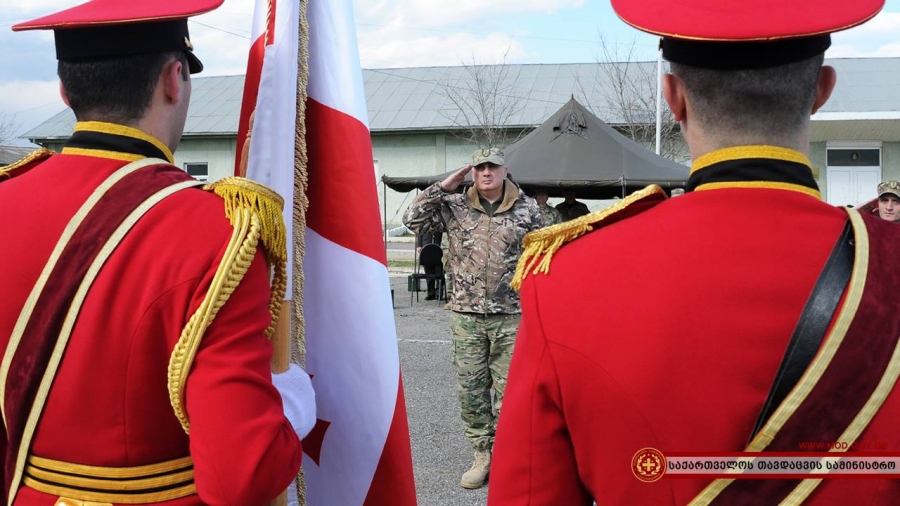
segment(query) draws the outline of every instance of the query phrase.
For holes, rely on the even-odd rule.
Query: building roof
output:
[[[477,101],[470,92],[473,71],[479,73],[489,81],[496,81],[500,105],[512,104],[514,111],[498,115],[511,127],[539,125],[573,97],[604,121],[613,125],[624,123],[622,107],[614,105],[609,98],[614,81],[623,73],[638,82],[640,87],[652,86],[656,77],[655,62],[634,63],[536,64],[378,69],[362,70],[371,132],[386,132],[454,129],[468,121],[451,99],[453,95],[463,98],[469,108]],[[823,109],[813,117],[814,122],[863,120],[890,121],[900,119],[900,94],[895,91],[900,80],[900,58],[843,58],[825,61],[838,71],[837,87]],[[194,78],[192,99],[185,131],[185,136],[236,135],[244,75]],[[66,109],[25,134],[28,139],[63,139],[70,134],[74,121],[71,111]],[[655,117],[647,117],[647,123],[655,121]],[[640,114],[647,115],[644,108]]]
[[[185,127],[185,136],[197,136],[236,135],[243,90],[243,75],[229,76],[198,77],[192,78],[192,92],[188,118]],[[30,140],[41,139],[61,139],[68,138],[75,123],[74,113],[67,108],[23,135]]]
[[[5,146],[0,146],[0,167],[6,166],[18,161],[26,156],[35,149],[31,147]]]

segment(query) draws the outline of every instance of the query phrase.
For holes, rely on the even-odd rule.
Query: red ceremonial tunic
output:
[[[70,463],[111,467],[139,466],[192,456],[197,494],[163,503],[176,505],[261,505],[288,487],[301,462],[300,442],[283,413],[280,395],[271,383],[270,360],[273,349],[263,334],[270,321],[268,306],[270,290],[267,267],[260,251],[244,278],[205,333],[186,384],[185,408],[192,427],[188,437],[174,414],[167,389],[167,368],[172,350],[192,314],[202,302],[232,233],[220,196],[198,189],[186,189],[168,197],[149,211],[127,235],[102,268],[83,305],[35,433],[29,454]],[[66,224],[96,186],[128,161],[150,156],[172,159],[170,152],[157,140],[130,128],[111,136],[111,124],[84,123],[62,151],[25,173],[0,183],[0,215],[5,216],[0,238],[6,252],[0,266],[0,283],[4,303],[0,305],[0,345],[5,349],[20,311]],[[52,506],[58,498],[23,486],[17,493],[15,504]]]
[[[515,348],[492,461],[489,505],[607,505],[685,505],[712,480],[664,478],[651,484],[639,481],[633,474],[630,461],[641,448],[650,447],[666,452],[743,452],[801,312],[847,218],[847,212],[820,201],[808,167],[778,158],[761,148],[758,154],[729,161],[728,152],[715,154],[723,164],[691,173],[696,189],[637,215],[597,230],[564,246],[552,258],[549,274],[527,275],[522,290],[523,316]],[[861,479],[825,479],[804,504],[821,505],[852,504],[891,505],[900,503],[900,481]],[[900,395],[895,388],[858,441],[873,451],[900,452]],[[884,323],[899,332],[896,303]],[[900,229],[881,229],[900,242]],[[570,294],[574,283],[583,288],[574,300]],[[808,442],[818,442],[816,434],[809,433]],[[792,160],[803,155],[789,151]],[[803,178],[790,171],[805,171]]]

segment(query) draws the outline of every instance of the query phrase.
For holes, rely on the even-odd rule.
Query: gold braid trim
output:
[[[655,183],[626,197],[610,207],[567,221],[537,230],[526,234],[523,240],[524,250],[518,261],[515,273],[510,285],[514,289],[519,290],[525,278],[529,273],[536,275],[540,273],[549,274],[550,266],[553,255],[565,244],[594,230],[601,228],[606,225],[610,217],[617,215],[638,202],[648,199],[664,200],[666,196],[665,192]]]
[[[34,151],[18,161],[4,167],[0,168],[0,180],[7,178],[11,178],[14,172],[18,169],[25,166],[35,161],[43,159],[52,156],[53,152],[45,148],[41,148]]]
[[[279,317],[287,285],[287,269],[286,229],[283,218],[284,200],[278,193],[259,183],[248,179],[237,177],[228,177],[203,188],[212,191],[224,199],[226,216],[235,227],[236,209],[247,209],[259,218],[261,226],[260,237],[266,259],[273,268],[272,286],[269,306],[271,321],[266,333],[267,338],[272,337]]]
[[[234,231],[225,253],[202,303],[191,317],[176,344],[170,359],[168,370],[168,389],[171,403],[175,413],[186,433],[189,433],[190,424],[184,409],[185,386],[188,374],[204,333],[213,321],[219,310],[227,301],[248,270],[255,256],[260,234],[260,219],[247,208],[235,208],[230,218],[234,226]]]
[[[293,258],[292,273],[292,310],[289,316],[294,340],[291,347],[291,361],[302,366],[306,364],[305,334],[305,319],[303,309],[303,292],[305,284],[302,265],[305,256],[306,218],[309,201],[307,194],[308,184],[308,161],[306,137],[306,105],[308,96],[309,68],[309,25],[307,16],[308,0],[300,0],[299,5],[298,59],[297,88],[296,97],[297,103],[294,142],[294,177],[292,225]],[[299,506],[307,506],[306,495],[306,483],[302,466],[295,480],[295,487]]]

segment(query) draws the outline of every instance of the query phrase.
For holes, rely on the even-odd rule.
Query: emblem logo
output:
[[[635,453],[631,463],[632,472],[638,480],[648,483],[657,481],[665,474],[666,468],[666,460],[664,455],[659,451],[653,448],[644,448]]]
[[[184,39],[185,47],[189,50],[193,51],[195,49],[194,48],[190,40],[186,37],[184,37]]]

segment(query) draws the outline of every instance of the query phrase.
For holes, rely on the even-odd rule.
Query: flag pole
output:
[[[275,374],[286,372],[289,368],[291,357],[291,350],[290,327],[288,323],[293,315],[291,300],[287,299],[283,301],[279,319],[278,320],[273,334],[270,340],[273,347],[273,354],[270,364],[272,372]],[[267,506],[287,506],[287,495],[285,490]]]
[[[661,146],[661,126],[662,90],[662,41],[661,39],[658,50],[657,71],[656,116],[656,154],[660,156]]]
[[[304,278],[302,268],[305,254],[306,212],[308,205],[307,187],[306,106],[308,75],[309,33],[307,17],[308,0],[258,0],[254,17],[254,39],[251,46],[240,116],[235,175],[254,179],[259,176],[281,194],[291,211],[285,210],[285,221],[291,220],[288,245],[289,264],[284,266],[291,282],[290,293],[286,293],[275,322],[275,328],[270,338],[273,348],[270,368],[275,374],[287,371],[292,363],[305,366],[305,321],[303,311]],[[276,12],[278,16],[289,15],[286,33],[293,35],[293,27],[298,28],[296,61],[291,57],[280,65],[285,68],[296,64],[297,75],[294,90],[290,89],[289,81],[281,81],[281,93],[295,93],[296,105],[293,119],[288,111],[282,116],[275,118],[276,122],[288,118],[294,122],[293,142],[286,139],[288,131],[282,130],[280,135],[274,136],[268,129],[273,123],[271,112],[271,95],[267,95],[267,107],[262,114],[264,119],[259,131],[265,140],[279,139],[280,143],[263,142],[260,149],[281,168],[292,171],[293,186],[269,174],[249,174],[250,140],[256,115],[264,62],[267,61],[266,46],[288,40],[288,51],[293,41],[274,32]],[[306,506],[306,488],[301,467],[295,482],[299,505]],[[267,505],[284,506],[287,502],[287,489]],[[273,93],[272,83],[268,82],[269,93]],[[282,49],[281,56],[290,54]]]
[[[292,277],[292,292],[283,303],[281,313],[271,340],[273,347],[273,354],[270,364],[272,372],[277,374],[287,371],[291,362],[305,367],[305,321],[303,313],[303,295],[304,279],[302,267],[305,254],[306,211],[308,207],[307,186],[307,171],[306,132],[305,120],[308,76],[308,41],[309,35],[306,13],[308,0],[298,0],[298,67],[296,93],[297,98],[294,143],[294,177],[293,202],[286,202],[286,205],[292,205],[291,247],[293,248],[293,265],[288,266]],[[299,506],[306,506],[306,488],[302,466],[295,480],[295,485]],[[286,506],[288,501],[286,491],[269,503],[269,506]]]

